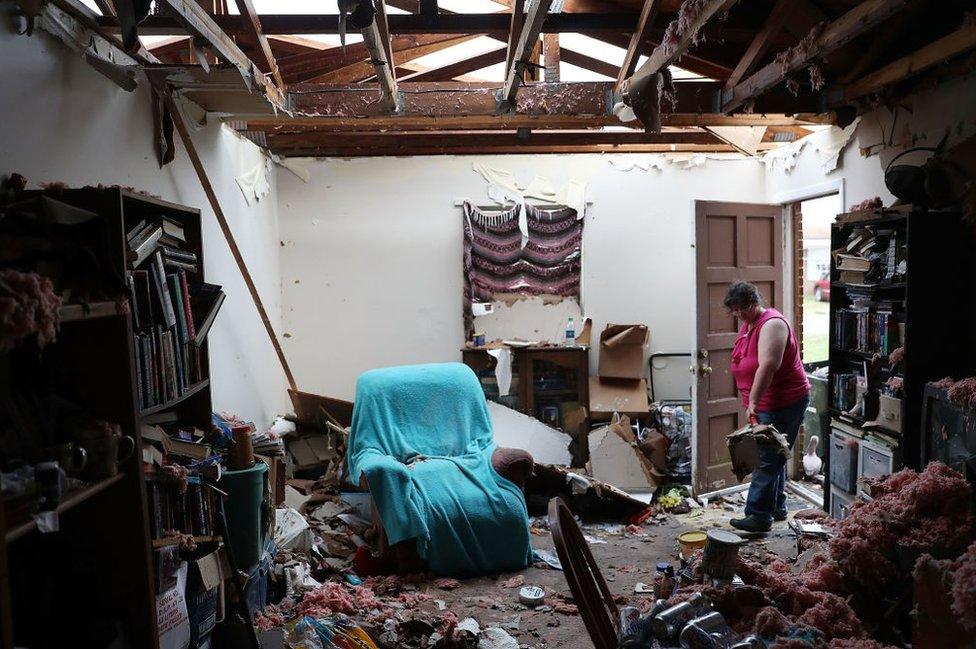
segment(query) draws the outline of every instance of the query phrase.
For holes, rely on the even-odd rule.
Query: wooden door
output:
[[[741,324],[728,313],[723,304],[729,283],[735,281],[750,281],[758,287],[768,306],[783,310],[783,230],[782,207],[772,205],[696,201],[697,309],[697,348],[692,367],[697,376],[697,424],[695,493],[706,493],[739,484],[732,472],[725,436],[744,424],[744,413],[731,371],[731,351]]]

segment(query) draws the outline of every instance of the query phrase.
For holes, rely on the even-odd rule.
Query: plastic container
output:
[[[218,487],[230,496],[225,502],[225,509],[229,542],[238,569],[248,571],[260,560],[267,537],[269,514],[264,502],[267,465],[260,461],[251,468],[237,471],[225,471],[218,483]]]
[[[680,534],[677,538],[681,557],[687,559],[698,549],[704,548],[707,538],[705,530],[694,530]]]

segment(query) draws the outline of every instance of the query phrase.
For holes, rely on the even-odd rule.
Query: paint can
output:
[[[537,607],[543,604],[545,599],[545,592],[541,587],[535,586],[525,586],[519,590],[519,599],[520,603],[528,607],[533,608]]]
[[[707,532],[707,536],[702,563],[702,569],[705,574],[720,579],[730,580],[734,577],[737,568],[738,552],[739,546],[743,544],[744,540],[736,534],[725,530],[711,530]]]
[[[766,645],[760,638],[755,635],[748,635],[729,647],[729,649],[764,649]]]
[[[695,550],[705,547],[707,536],[705,530],[692,530],[681,534],[677,537],[679,548],[680,556],[685,559],[690,558]]]

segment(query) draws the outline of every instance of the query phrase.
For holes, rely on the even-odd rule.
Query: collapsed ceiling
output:
[[[96,11],[78,0],[18,2],[43,27],[80,51],[94,67],[127,90],[135,88],[143,69],[156,92],[180,95],[222,118],[257,144],[284,156],[348,156],[460,153],[736,151],[752,155],[804,136],[814,124],[848,124],[857,113],[880,102],[894,102],[920,87],[972,69],[976,35],[972,0],[927,3],[919,0],[489,0],[477,2],[422,0],[341,0],[349,14],[257,14],[251,0],[170,0],[157,0],[152,10],[146,0],[93,0]]]

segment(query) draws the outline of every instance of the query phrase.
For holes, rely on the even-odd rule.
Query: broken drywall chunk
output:
[[[594,477],[629,492],[654,490],[663,479],[663,475],[653,466],[640,449],[627,417],[618,417],[610,424],[591,432],[589,437],[590,455],[590,463]]]
[[[492,401],[488,401],[489,413],[492,420],[495,441],[498,446],[527,450],[532,456],[535,462],[548,464],[569,465],[572,459],[569,450],[570,436],[524,414]]]

